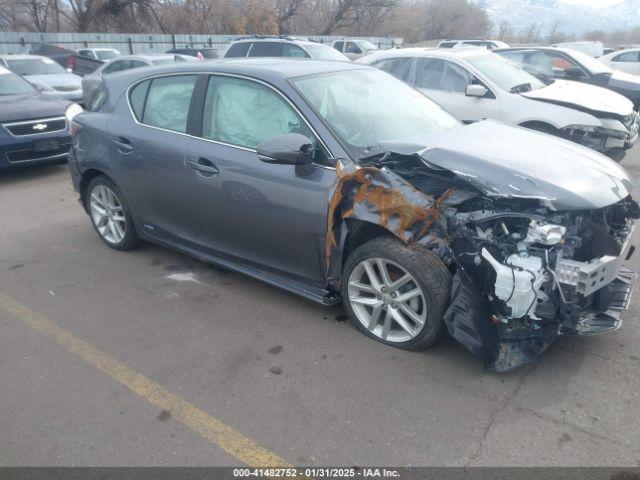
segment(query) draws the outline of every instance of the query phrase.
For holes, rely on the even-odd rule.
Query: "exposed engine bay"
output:
[[[456,259],[458,282],[467,282],[475,291],[475,312],[456,309],[456,288],[446,322],[454,337],[460,336],[468,341],[467,335],[482,335],[473,318],[480,311],[486,314],[496,329],[491,344],[496,343],[497,350],[482,353],[492,370],[506,370],[520,363],[532,361],[559,335],[592,335],[616,329],[620,324],[619,313],[628,306],[635,274],[621,264],[633,252],[629,240],[639,214],[638,205],[630,198],[599,210],[559,213],[521,201],[492,201],[480,197],[444,212],[449,222]]]
[[[553,198],[536,198],[507,190],[496,192],[494,186],[483,191],[482,179],[475,175],[470,182],[463,172],[455,172],[430,163],[424,154],[386,153],[359,161],[366,168],[375,167],[406,180],[419,191],[432,197],[438,206],[437,223],[440,233],[422,244],[436,252],[450,268],[453,278],[450,303],[444,319],[450,334],[474,354],[482,358],[490,371],[506,371],[524,363],[533,362],[560,335],[592,335],[614,330],[620,326],[619,313],[628,306],[636,274],[622,264],[633,253],[630,238],[640,214],[640,208],[627,192],[615,203],[599,208],[577,208],[578,199],[571,196],[572,208],[556,208]],[[521,181],[533,181],[519,174]]]

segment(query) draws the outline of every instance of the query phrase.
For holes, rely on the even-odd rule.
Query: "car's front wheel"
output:
[[[439,257],[424,248],[418,247],[412,248],[391,237],[379,237],[362,245],[351,253],[344,265],[341,292],[344,307],[356,327],[367,335],[381,342],[404,349],[417,350],[426,348],[435,342],[444,330],[443,314],[448,300],[451,281],[450,273]]]
[[[93,225],[101,239],[107,246],[119,250],[130,250],[138,245],[138,241],[130,211],[124,197],[116,185],[107,176],[99,176],[91,181],[87,189],[86,200],[86,206]]]

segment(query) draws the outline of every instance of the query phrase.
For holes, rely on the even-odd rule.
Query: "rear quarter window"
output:
[[[134,115],[138,121],[142,121],[142,117],[144,109],[144,105],[146,100],[147,94],[151,80],[148,80],[141,83],[136,86],[131,90],[129,98],[131,107],[133,111]]]
[[[96,112],[100,110],[104,106],[108,99],[108,92],[106,88],[102,84],[97,90],[86,107],[87,111]]]

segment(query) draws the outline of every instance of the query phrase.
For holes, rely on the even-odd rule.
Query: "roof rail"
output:
[[[240,37],[234,39],[233,41],[245,40],[250,39],[278,39],[294,41],[297,40],[307,40],[306,38],[294,36],[282,35],[271,35],[255,34],[247,35]]]

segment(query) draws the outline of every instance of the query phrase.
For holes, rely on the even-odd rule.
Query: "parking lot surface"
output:
[[[620,331],[586,338],[560,338],[538,362],[506,374],[486,373],[482,364],[447,336],[425,353],[406,352],[371,341],[346,323],[341,308],[326,308],[250,279],[149,244],[125,254],[103,246],[73,193],[66,165],[0,174],[0,465],[223,465],[230,466],[271,461],[302,465],[392,465],[640,466],[640,297],[637,292]],[[636,147],[623,162],[637,181],[640,174],[640,148]],[[637,253],[630,266],[640,272]]]

